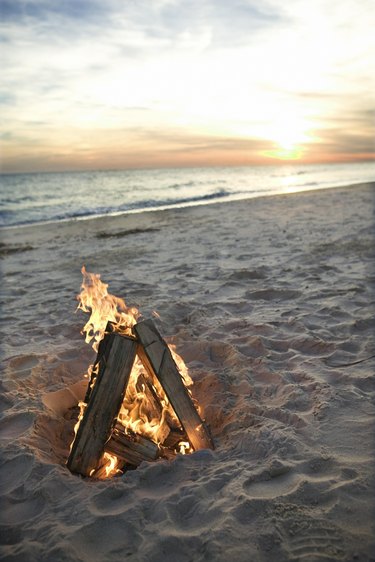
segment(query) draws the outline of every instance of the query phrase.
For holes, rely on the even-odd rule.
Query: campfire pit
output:
[[[135,468],[143,461],[154,461],[161,457],[170,458],[178,454],[205,448],[214,448],[209,431],[193,401],[189,387],[192,383],[185,364],[178,354],[162,338],[153,321],[149,319],[138,322],[139,314],[137,309],[127,307],[124,301],[107,293],[107,284],[101,283],[99,275],[89,273],[83,268],[83,281],[79,307],[86,312],[90,312],[90,318],[84,328],[87,343],[93,340],[93,346],[97,353],[96,361],[89,369],[90,380],[84,401],[80,403],[80,414],[75,429],[75,436],[67,463],[68,468],[73,472],[97,478],[105,478],[120,472],[125,468]]]

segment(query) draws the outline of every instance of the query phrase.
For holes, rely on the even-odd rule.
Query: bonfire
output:
[[[174,346],[165,342],[151,319],[143,320],[137,307],[128,307],[124,300],[108,293],[108,284],[102,282],[99,274],[89,273],[82,267],[83,280],[77,308],[90,315],[83,329],[86,343],[90,344],[97,353],[96,361],[89,367],[87,375],[89,381],[85,399],[79,403],[80,411],[67,464],[72,472],[100,479],[111,477],[127,469],[136,467],[143,461],[153,461],[163,457],[169,459],[178,454],[188,454],[200,448],[213,448],[212,440],[197,403],[192,394],[193,383],[184,360],[176,351]]]

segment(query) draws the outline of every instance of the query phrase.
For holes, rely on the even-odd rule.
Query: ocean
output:
[[[7,174],[0,175],[1,198],[0,207],[0,227],[18,226],[75,219],[87,219],[97,216],[139,212],[149,210],[188,206],[311,190],[375,181],[375,162],[342,164],[230,167],[142,170]]]

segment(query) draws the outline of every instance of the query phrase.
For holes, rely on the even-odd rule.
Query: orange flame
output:
[[[107,452],[105,452],[102,457],[101,462],[103,463],[98,470],[94,468],[91,470],[89,475],[97,479],[102,480],[114,476],[122,471],[118,468],[119,464],[119,461],[117,457]]]
[[[168,344],[169,349],[181,375],[185,386],[189,387],[193,385],[193,381],[190,376],[188,370],[188,368],[185,363],[181,356],[176,352],[176,346],[172,344]]]
[[[99,342],[103,339],[108,322],[113,322],[115,331],[125,335],[131,335],[131,329],[137,321],[140,315],[139,310],[135,307],[127,307],[124,300],[108,293],[108,284],[103,283],[100,279],[100,274],[88,273],[83,265],[81,272],[83,275],[83,281],[81,287],[81,292],[78,296],[79,303],[77,309],[90,313],[90,317],[82,330],[86,335],[85,339],[86,343],[92,342],[93,350],[98,351]]]
[[[77,421],[74,427],[74,434],[76,437],[77,432],[85,411],[85,410],[87,406],[86,402],[80,401],[78,403],[79,410],[80,409]],[[70,446],[70,451],[71,451],[73,446],[74,440],[73,440]]]
[[[113,476],[117,473],[118,473],[118,466],[119,462],[117,457],[105,451],[104,455],[104,459],[107,461],[105,467],[105,477],[107,478]]]
[[[173,425],[179,426],[179,421],[165,394],[158,380],[153,376],[147,374],[138,356],[137,356],[132,369],[125,396],[118,417],[118,421],[127,429],[150,438],[157,444],[162,444],[170,432],[170,427],[167,420],[173,421]]]

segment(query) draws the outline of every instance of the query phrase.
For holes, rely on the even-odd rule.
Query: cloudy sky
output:
[[[373,0],[26,0],[1,0],[1,80],[0,85],[1,137],[1,168],[3,172],[273,163],[291,160],[309,161],[347,161],[368,159],[374,156],[374,96],[375,26]]]

